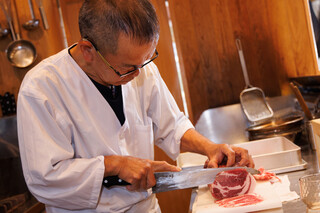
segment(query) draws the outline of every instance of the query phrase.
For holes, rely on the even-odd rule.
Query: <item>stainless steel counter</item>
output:
[[[300,196],[299,182],[299,178],[305,175],[316,173],[319,171],[316,154],[315,151],[311,150],[309,146],[303,146],[302,149],[302,157],[308,164],[307,169],[293,172],[285,173],[280,174],[283,175],[288,175],[289,180],[291,184],[290,186],[290,190],[296,192]],[[307,208],[305,204],[300,200],[302,199],[298,199],[293,201],[288,202],[284,202],[282,205],[282,209],[283,213],[301,213],[306,212]],[[196,189],[193,189],[192,192],[191,196],[189,213],[192,213],[192,209],[193,203],[197,194]]]
[[[205,110],[201,115],[195,126],[196,130],[209,139],[216,143],[222,143],[235,144],[249,141],[249,136],[246,130],[248,127],[258,123],[252,123],[248,122],[241,108],[241,104],[234,104]],[[297,104],[293,96],[277,96],[279,97],[269,98],[267,100],[274,112],[274,117],[276,118],[290,114],[300,113],[301,112],[295,108],[297,108]]]
[[[195,126],[197,131],[216,143],[224,143],[235,144],[249,141],[246,129],[249,124],[244,115],[239,104],[231,105],[207,110],[203,112],[200,118]],[[301,153],[302,157],[308,164],[307,169],[303,170],[280,174],[282,175],[287,174],[291,184],[290,189],[297,192],[300,196],[299,182],[299,178],[305,175],[316,173],[319,171],[318,163],[315,151],[311,149],[308,139],[305,135],[301,136],[294,142],[301,147]],[[295,110],[295,103],[292,97],[288,96],[289,97],[278,97],[268,101],[276,114],[280,115],[283,113],[287,113]],[[306,205],[299,199],[297,200],[283,203],[283,212],[288,213],[299,213],[306,212]],[[196,193],[195,190],[192,194],[190,206],[190,211],[192,211],[192,204]]]
[[[299,178],[305,175],[316,173],[320,170],[319,169],[316,153],[314,150],[311,150],[310,146],[306,145],[301,147],[302,149],[302,157],[308,164],[307,169],[305,170],[297,171],[288,173],[284,173],[287,174],[291,184],[290,187],[291,191],[296,191],[300,196],[299,182]],[[302,199],[297,199],[299,200],[283,203],[283,211],[286,213],[299,213],[306,212],[306,205],[300,200]]]

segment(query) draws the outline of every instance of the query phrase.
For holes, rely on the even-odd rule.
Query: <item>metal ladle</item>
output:
[[[8,46],[6,50],[7,58],[12,65],[19,68],[24,68],[30,66],[35,60],[37,56],[36,50],[33,44],[27,40],[23,40],[20,38],[20,34],[15,5],[14,1],[13,0],[14,5],[13,10],[14,8],[14,25],[17,31],[15,34],[15,30],[12,23],[12,18],[10,10],[11,6],[11,0],[7,0],[7,2],[3,1],[5,0],[0,0],[0,5],[4,11],[5,14],[11,30],[13,40]]]
[[[33,30],[39,27],[39,23],[40,23],[39,19],[36,19],[35,17],[34,10],[32,2],[32,0],[28,0],[29,7],[30,9],[31,19],[24,23],[23,26],[26,30]]]

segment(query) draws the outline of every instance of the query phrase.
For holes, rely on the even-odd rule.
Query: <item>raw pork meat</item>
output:
[[[253,176],[246,171],[245,169],[236,169],[232,170],[226,171],[221,172],[216,176],[214,181],[212,184],[208,184],[212,196],[218,200],[226,198],[228,198],[249,193],[253,191],[256,185],[256,182]]]
[[[216,202],[219,206],[227,208],[244,206],[251,205],[258,203],[263,201],[263,198],[259,195],[253,193],[251,194],[245,194],[234,197],[228,198],[226,198],[222,200],[216,201]]]
[[[271,183],[280,182],[282,181],[275,175],[275,173],[265,171],[265,169],[263,168],[259,168],[258,171],[260,171],[260,174],[253,175],[256,180],[269,180]]]

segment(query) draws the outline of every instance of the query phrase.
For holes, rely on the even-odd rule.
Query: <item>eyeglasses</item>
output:
[[[157,50],[155,49],[154,55],[150,60],[139,66],[135,66],[134,69],[131,70],[123,74],[122,74],[113,67],[110,64],[102,55],[100,52],[92,42],[86,38],[83,38],[83,40],[90,42],[93,47],[96,51],[100,57],[108,67],[112,69],[119,77],[123,77],[127,76],[136,71],[142,68],[156,59],[159,55]]]

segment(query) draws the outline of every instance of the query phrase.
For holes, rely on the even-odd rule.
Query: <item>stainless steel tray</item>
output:
[[[237,144],[234,145],[247,149],[252,156],[255,163],[255,167],[258,168],[262,167],[269,171],[275,172],[277,174],[305,169],[306,169],[307,163],[302,159],[301,155],[301,151],[300,147],[296,145],[285,137],[276,137]],[[202,155],[191,153],[183,153],[179,155],[177,161],[177,165],[181,167],[193,166],[198,165],[203,165],[207,157]]]
[[[269,171],[272,171],[276,173],[280,173],[299,170],[306,168],[306,162],[302,160],[301,153],[301,148],[286,138],[284,137],[276,137],[272,138],[264,139],[241,144],[237,144],[237,146],[247,149],[252,156],[254,160],[256,168],[262,167]]]

